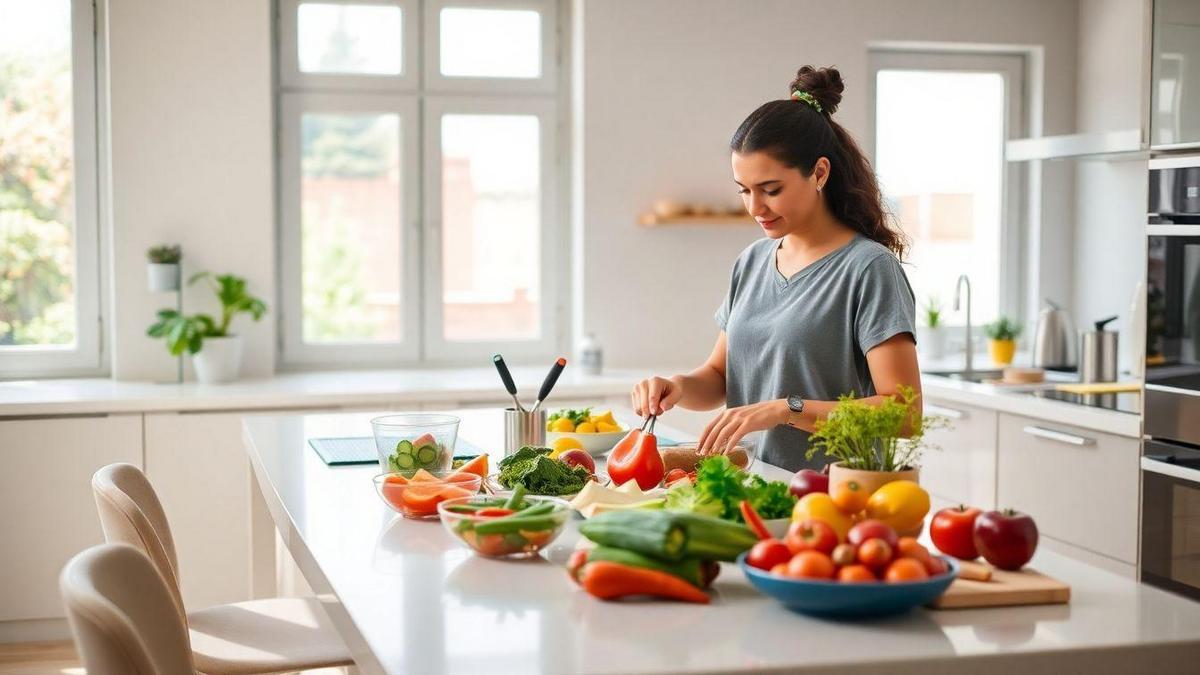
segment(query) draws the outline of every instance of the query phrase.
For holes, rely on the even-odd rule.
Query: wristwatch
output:
[[[794,421],[795,417],[802,413],[804,409],[804,399],[798,394],[792,394],[787,397],[786,401],[791,414],[789,417],[787,424],[794,427],[796,426]]]

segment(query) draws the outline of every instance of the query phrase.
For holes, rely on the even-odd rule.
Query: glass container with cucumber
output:
[[[376,418],[371,422],[381,470],[387,472],[411,474],[421,469],[429,471],[445,470],[450,468],[457,436],[459,418],[451,415],[431,413],[400,413]]]

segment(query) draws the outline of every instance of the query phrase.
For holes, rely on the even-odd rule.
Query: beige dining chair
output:
[[[88,675],[182,675],[195,673],[186,627],[177,610],[173,595],[151,561],[136,548],[123,544],[101,544],[77,554],[65,566],[60,577],[60,589],[77,650]]]
[[[275,598],[247,601],[187,612],[182,601],[178,560],[165,512],[150,482],[139,468],[130,464],[119,463],[103,467],[93,475],[92,486],[106,540],[111,543],[127,543],[141,550],[157,568],[189,630],[191,647],[197,670],[210,675],[246,675],[283,672],[353,664],[349,652],[318,602],[312,598]]]

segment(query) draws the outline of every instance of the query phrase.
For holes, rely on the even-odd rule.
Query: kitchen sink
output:
[[[921,371],[926,375],[930,375],[977,383],[983,383],[990,380],[1000,380],[1003,376],[1003,370],[999,369],[974,369],[970,371],[962,370],[939,370]]]
[[[991,384],[996,380],[1003,379],[1003,369],[974,369],[970,371],[959,369],[955,370],[922,370],[923,375],[943,377],[954,380],[983,384]],[[1047,370],[1045,374],[1045,381],[1040,383],[1016,384],[1008,384],[998,385],[1009,391],[1034,390],[1052,387],[1055,383],[1078,382],[1078,376],[1073,372],[1064,372]]]

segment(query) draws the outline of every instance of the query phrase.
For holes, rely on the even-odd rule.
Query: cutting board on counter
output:
[[[1070,588],[1067,584],[1028,568],[1015,572],[993,570],[991,581],[974,581],[960,578],[955,580],[945,592],[929,606],[934,609],[963,609],[968,608],[1067,603],[1070,598]]]

